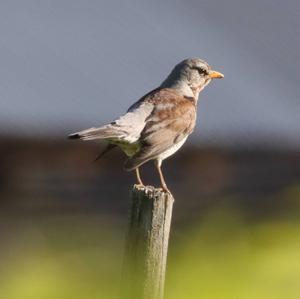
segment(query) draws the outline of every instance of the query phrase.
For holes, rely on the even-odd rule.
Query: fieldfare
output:
[[[162,84],[157,88],[148,93],[131,106],[125,114],[116,120],[100,127],[94,127],[69,135],[71,139],[93,140],[100,139],[108,142],[108,146],[105,152],[113,147],[118,146],[128,157],[124,166],[127,171],[135,170],[138,183],[143,186],[139,171],[139,167],[148,161],[153,160],[158,171],[162,189],[169,192],[161,169],[162,161],[176,152],[184,143],[195,127],[197,108],[197,103],[199,94],[210,81],[215,78],[224,78],[223,74],[213,70],[206,62],[198,58],[187,59],[177,64]]]

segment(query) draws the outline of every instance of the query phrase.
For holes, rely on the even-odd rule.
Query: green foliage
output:
[[[265,299],[300,298],[300,288],[299,284],[300,274],[300,223],[285,221],[271,221],[253,224],[245,224],[234,218],[237,214],[231,213],[217,213],[210,216],[191,233],[185,239],[169,260],[170,262],[166,299],[189,298],[230,299],[235,298],[246,299],[250,298]]]
[[[166,286],[166,299],[200,298],[215,299],[281,299],[286,298],[295,299],[300,297],[300,224],[297,220],[278,218],[270,220],[245,222],[240,212],[233,209],[222,208],[211,212],[197,224],[193,224],[191,230],[174,227],[171,239]],[[118,287],[120,283],[125,230],[124,223],[118,224],[110,219],[106,221],[99,221],[99,215],[80,215],[75,217],[60,216],[54,219],[24,221],[11,235],[7,244],[3,244],[4,248],[2,256],[4,261],[0,270],[0,280],[1,298],[10,299],[110,299],[121,298]]]

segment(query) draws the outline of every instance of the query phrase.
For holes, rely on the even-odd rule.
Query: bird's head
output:
[[[198,98],[199,93],[205,86],[209,84],[212,79],[218,78],[222,78],[225,76],[219,72],[215,71],[203,60],[199,58],[189,58],[191,59],[186,59],[179,63],[175,67],[165,81],[163,82],[162,87],[168,87],[177,89],[178,91],[187,96],[192,96]]]

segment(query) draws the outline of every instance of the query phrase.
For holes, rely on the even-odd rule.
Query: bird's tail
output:
[[[96,128],[95,127],[81,131],[71,134],[67,137],[70,139],[95,140],[96,139],[105,139],[120,138],[124,136],[125,132],[119,129],[118,129],[111,125],[107,125],[102,127]]]

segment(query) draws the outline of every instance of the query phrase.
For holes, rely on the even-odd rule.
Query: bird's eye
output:
[[[206,70],[200,67],[197,68],[197,69],[200,75],[202,74],[207,75],[208,74]]]
[[[208,73],[204,68],[200,67],[193,67],[193,69],[197,70],[200,75],[207,75]]]

